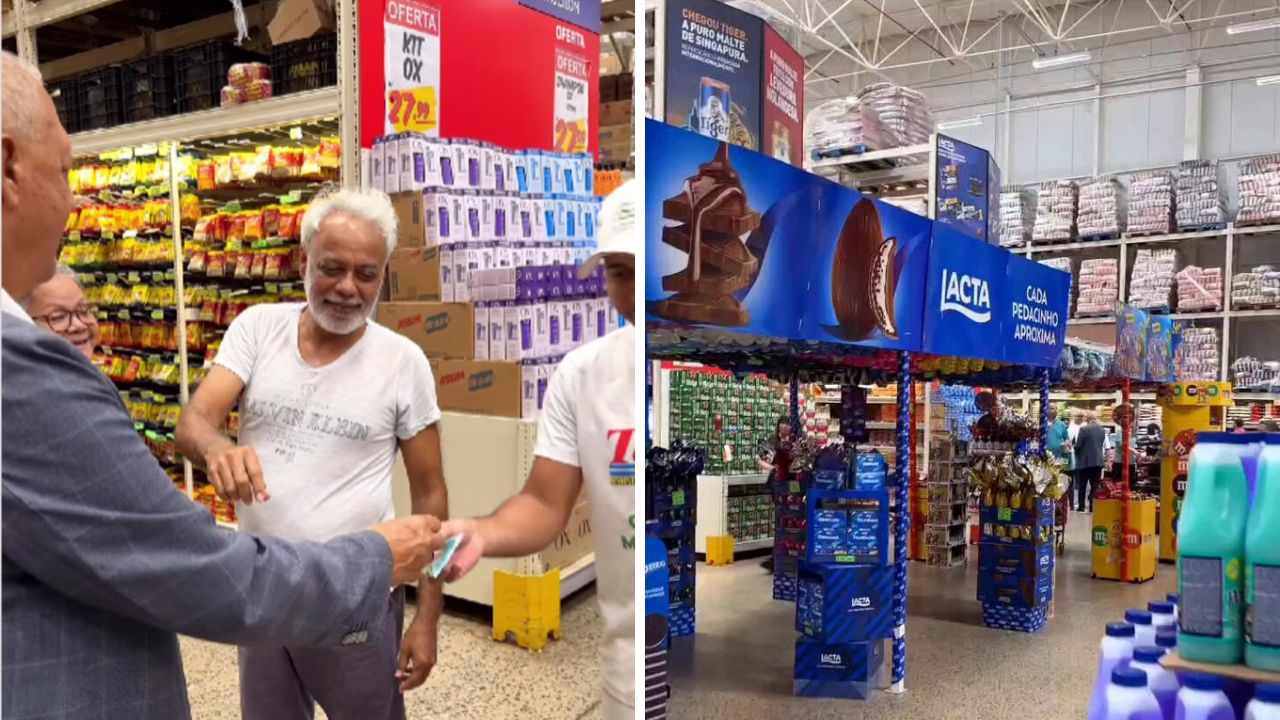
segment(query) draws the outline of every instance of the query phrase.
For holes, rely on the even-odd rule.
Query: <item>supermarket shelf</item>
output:
[[[928,182],[930,169],[929,156],[932,151],[932,143],[916,145],[810,161],[808,168],[812,173],[829,178],[849,187],[859,189],[882,188]]]
[[[1231,318],[1255,318],[1280,317],[1280,309],[1260,309],[1258,310],[1232,310],[1227,313]]]
[[[1025,255],[1064,252],[1092,248],[1103,248],[1120,246],[1124,241],[1118,240],[1092,241],[1087,241],[1071,243],[1053,244],[1042,243],[1024,246],[1020,248],[1012,248],[1013,252]]]
[[[1124,245],[1136,245],[1157,244],[1169,242],[1179,242],[1187,240],[1217,238],[1225,238],[1229,233],[1228,229],[1203,231],[1171,233],[1167,234],[1137,236],[1125,235],[1123,239]]]
[[[338,112],[339,100],[337,88],[330,87],[311,91],[290,94],[236,106],[200,111],[71,135],[73,156],[93,154],[118,148],[134,146],[165,140],[187,141],[226,135],[269,126],[333,116]]]
[[[1233,397],[1236,401],[1255,402],[1280,402],[1280,393],[1260,392],[1255,392],[1246,391],[1242,392],[1237,392],[1233,393]]]
[[[1233,232],[1237,235],[1250,235],[1276,233],[1280,233],[1280,225],[1272,225],[1254,226],[1238,227],[1233,225]]]
[[[1067,325],[1092,325],[1115,324],[1115,316],[1103,316],[1101,317],[1077,318],[1070,318]]]
[[[25,10],[25,27],[32,30],[53,24],[69,18],[120,2],[120,0],[44,0],[34,3],[21,0],[17,2],[27,2]],[[3,36],[8,37],[16,34],[16,13],[10,9],[3,13]]]
[[[1183,659],[1176,649],[1162,657],[1161,663],[1164,667],[1183,672],[1198,672],[1227,677],[1252,683],[1280,683],[1280,673],[1267,671],[1248,667],[1242,664],[1224,665],[1195,662]]]
[[[774,542],[774,538],[771,537],[743,542],[735,542],[734,548],[735,552],[745,552],[762,549],[766,549],[772,547]]]
[[[591,552],[561,571],[561,589],[560,596],[563,598],[581,589],[596,580],[595,553]]]

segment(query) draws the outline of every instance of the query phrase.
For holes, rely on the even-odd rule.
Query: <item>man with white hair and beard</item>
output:
[[[435,383],[426,357],[411,341],[369,321],[397,235],[395,211],[385,193],[367,190],[345,190],[316,201],[303,217],[305,303],[256,306],[239,316],[228,330],[210,372],[181,416],[176,437],[182,453],[205,470],[219,497],[236,502],[241,529],[293,540],[322,541],[393,517],[392,476],[397,449],[403,456],[410,482],[413,512],[447,517],[447,493],[442,472]],[[241,702],[243,720],[301,720],[310,718],[317,701],[332,720],[399,720],[406,717],[402,693],[423,684],[436,661],[437,624],[443,600],[439,583],[421,581],[416,618],[402,640],[404,589],[387,594],[387,619],[397,631],[368,646],[331,649],[256,646],[240,648]],[[241,427],[238,445],[220,429],[238,401]]]

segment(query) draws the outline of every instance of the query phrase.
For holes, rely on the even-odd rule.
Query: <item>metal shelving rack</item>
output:
[[[359,66],[357,0],[335,0],[338,43],[338,86],[285,95],[227,108],[217,108],[71,135],[72,153],[80,158],[123,147],[157,145],[169,148],[172,169],[181,144],[337,116],[341,144],[340,175],[344,187],[360,187],[362,151],[359,146]],[[484,515],[522,488],[532,462],[536,423],[485,416],[446,413],[447,422],[442,422],[442,438],[452,451],[445,454],[445,477],[457,478],[450,501],[454,513]],[[13,9],[0,14],[0,35],[16,38],[19,56],[32,64],[39,64],[36,29],[118,3],[122,0],[15,0]],[[541,553],[522,558],[482,561],[482,572],[472,572],[460,582],[445,586],[448,594],[489,605],[493,604],[493,576],[491,570],[540,575],[546,568]],[[199,42],[235,32],[231,12],[153,34],[153,49],[160,50]],[[576,591],[595,580],[594,553],[587,554],[561,570],[561,597]],[[127,41],[83,54],[105,64],[122,61],[147,49],[145,44]],[[175,231],[177,282],[181,283],[181,243],[178,178],[170,176]],[[394,483],[398,510],[408,512],[407,478],[398,460]],[[182,403],[186,405],[189,386],[185,352],[181,352]],[[185,340],[186,312],[179,283],[179,336]],[[187,462],[185,470],[188,495],[193,494],[191,465]],[[248,13],[262,12],[263,3],[245,8]],[[495,448],[512,448],[511,454],[495,452]]]

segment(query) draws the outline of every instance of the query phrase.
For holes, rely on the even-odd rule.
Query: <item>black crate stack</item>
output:
[[[121,82],[121,68],[117,64],[82,74],[78,78],[79,129],[83,131],[113,127],[123,123],[123,96]]]
[[[55,108],[64,128],[69,133],[80,132],[80,110],[79,85],[77,77],[71,76],[52,81],[46,83],[46,88],[51,96]]]
[[[319,89],[337,85],[337,38],[336,33],[273,46],[272,51],[271,66],[274,95],[280,95]]]
[[[229,70],[234,63],[267,62],[267,57],[240,48],[229,42],[214,41],[192,46],[175,52],[173,56],[178,112],[183,113],[221,107],[221,89],[226,84]]]
[[[122,85],[125,122],[137,122],[170,116],[177,111],[173,58],[169,56],[157,56],[126,64],[122,69]]]

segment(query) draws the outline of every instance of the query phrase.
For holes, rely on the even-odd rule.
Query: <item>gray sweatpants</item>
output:
[[[404,619],[405,591],[399,588],[388,596],[387,620],[379,639],[370,644],[335,648],[253,646],[239,648],[242,720],[313,720],[314,705],[317,701],[331,720],[405,720],[405,706],[396,677]]]

